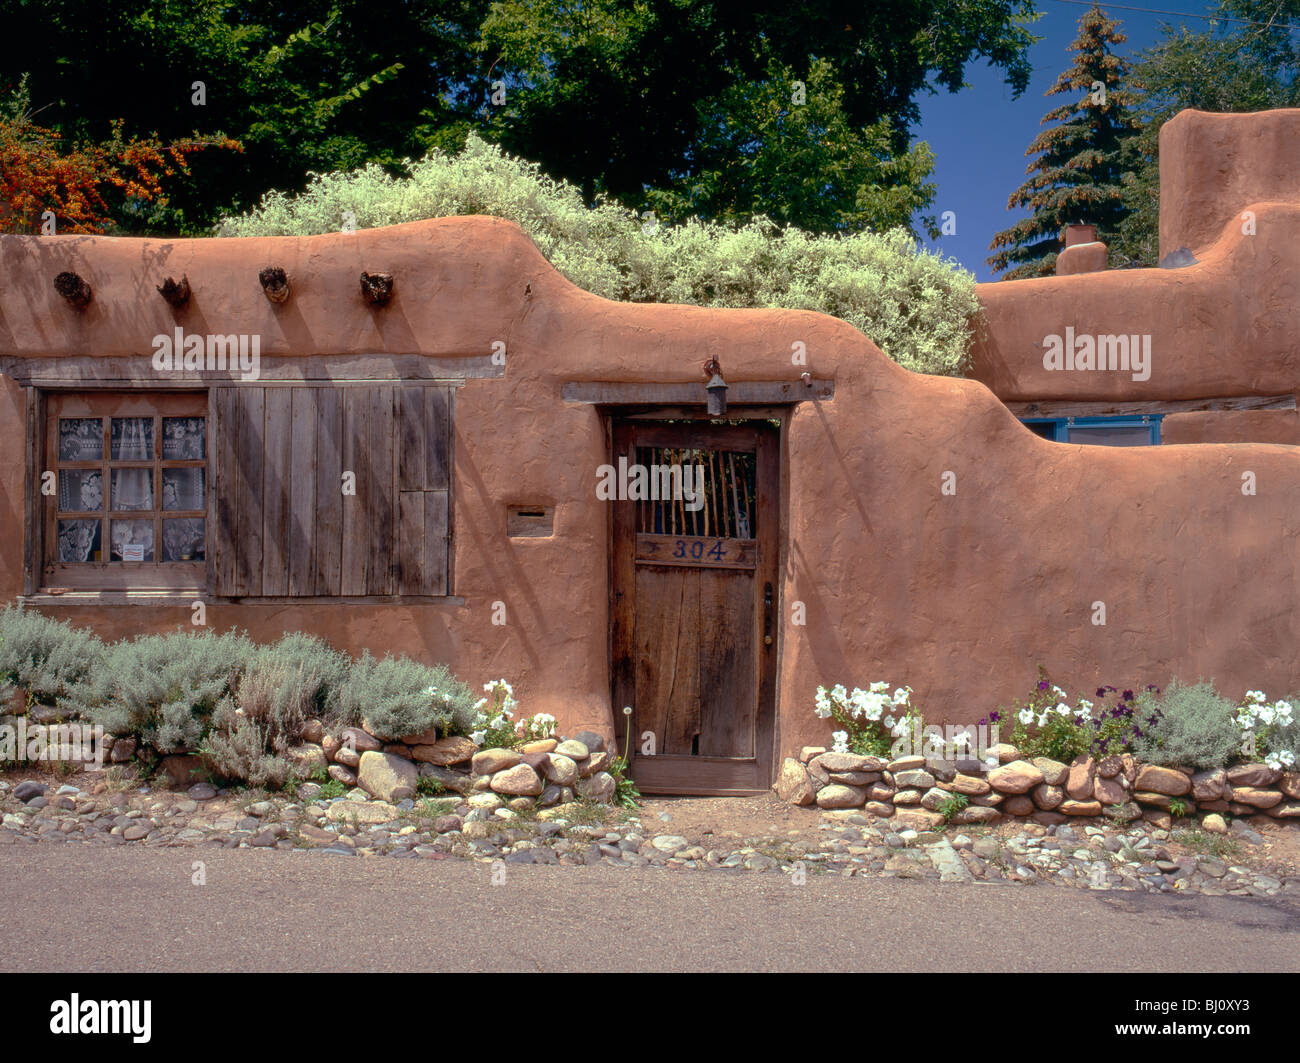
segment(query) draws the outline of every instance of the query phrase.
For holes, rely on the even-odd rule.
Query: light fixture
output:
[[[704,364],[703,370],[707,381],[706,385],[707,399],[707,412],[712,416],[721,416],[726,414],[726,397],[728,386],[722,375],[722,367],[716,357],[711,357],[709,361]]]

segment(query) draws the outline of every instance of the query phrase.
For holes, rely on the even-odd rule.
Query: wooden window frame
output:
[[[213,429],[206,390],[58,390],[44,391],[34,397],[33,461],[31,490],[32,510],[28,523],[29,567],[28,593],[72,591],[202,594],[207,588],[211,533]],[[154,524],[154,560],[141,562],[112,560],[110,555],[86,562],[60,562],[57,557],[57,528],[59,519],[98,519],[101,523],[101,554],[109,554],[113,520],[152,520]],[[59,459],[59,420],[72,418],[102,419],[103,423],[103,452],[98,460],[70,461]],[[104,478],[101,510],[60,512],[59,470],[100,468]],[[153,457],[147,460],[122,462],[111,457],[111,419],[144,416],[153,418]],[[186,518],[203,519],[205,534],[205,559],[192,561],[163,561],[162,521]],[[204,419],[204,459],[163,459],[162,420],[173,417],[199,417]],[[203,468],[203,508],[192,510],[164,510],[162,504],[163,469],[180,467]],[[112,470],[128,468],[151,468],[154,506],[151,510],[112,510]],[[40,490],[47,472],[55,472],[55,492],[48,496]]]
[[[1021,417],[1022,423],[1049,426],[1052,434],[1039,437],[1059,442],[1070,442],[1069,431],[1071,427],[1083,429],[1096,428],[1144,428],[1149,430],[1149,445],[1161,446],[1161,425],[1164,415],[1134,415],[1124,416]],[[1076,440],[1074,445],[1107,445],[1102,443],[1086,443]]]

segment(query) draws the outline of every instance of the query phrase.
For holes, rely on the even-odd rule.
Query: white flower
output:
[[[893,694],[892,701],[895,706],[905,706],[909,704],[911,689],[907,687],[903,687],[895,690]]]
[[[870,693],[882,693],[887,691],[889,684],[883,681],[881,682],[875,682],[870,684]]]
[[[1053,694],[1058,700],[1063,701],[1067,699],[1066,693],[1058,686],[1054,686],[1051,688]]]
[[[892,730],[895,725],[895,721],[893,715],[886,715],[883,720],[883,724],[886,729]]]
[[[1058,716],[1066,716],[1071,715],[1071,709],[1069,705],[1063,702],[1055,706],[1055,711]]]
[[[837,731],[832,733],[833,745],[833,752],[840,753],[848,753],[848,734],[844,731]]]
[[[483,730],[472,731],[469,737],[475,745],[481,745],[486,735],[486,731]]]
[[[1023,708],[1018,714],[1018,718],[1020,723],[1027,726],[1033,723],[1035,716],[1033,710],[1029,708]]]

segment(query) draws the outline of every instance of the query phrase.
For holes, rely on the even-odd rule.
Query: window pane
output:
[[[187,417],[185,418],[163,418],[162,424],[163,440],[163,459],[170,460],[205,459],[205,417]]]
[[[163,561],[174,561],[205,560],[205,522],[201,517],[163,520]]]
[[[150,510],[154,508],[153,495],[153,471],[150,467],[141,469],[113,469],[111,473],[112,479],[111,509],[115,511]]]
[[[183,467],[181,468],[164,468],[162,472],[162,509],[167,510],[204,510],[204,469],[200,467]]]
[[[154,456],[153,418],[113,418],[111,422],[111,460],[138,461],[152,460]]]
[[[99,511],[103,509],[102,471],[95,469],[79,470],[63,469],[58,472],[59,492],[59,508],[60,512]]]
[[[1068,441],[1072,443],[1117,446],[1144,446],[1152,444],[1151,429],[1147,426],[1125,426],[1107,427],[1069,426],[1068,431]]]
[[[115,520],[110,522],[111,560],[154,561],[154,533],[152,520]]]
[[[103,447],[102,421],[98,418],[72,418],[59,420],[59,459],[67,461],[86,461],[103,460]]]
[[[97,520],[59,520],[58,525],[58,561],[63,562],[83,562],[101,560],[101,523]]]

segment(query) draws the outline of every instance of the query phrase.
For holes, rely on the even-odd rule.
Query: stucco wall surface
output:
[[[1211,675],[1234,697],[1250,687],[1285,692],[1296,686],[1300,451],[1269,445],[1113,449],[1048,443],[1033,436],[979,382],[915,375],[891,362],[864,336],[842,321],[809,312],[725,310],[611,303],[577,289],[555,272],[518,228],[501,220],[462,217],[321,237],[190,241],[7,237],[0,239],[0,354],[55,358],[70,355],[149,354],[150,338],[178,321],[153,289],[165,274],[187,273],[195,290],[187,331],[262,332],[264,355],[421,354],[433,359],[487,355],[496,339],[508,345],[503,378],[470,380],[457,394],[455,432],[455,587],[464,605],[209,605],[210,624],[247,627],[259,639],[300,628],[319,632],[344,649],[405,652],[448,662],[473,685],[504,674],[514,682],[524,712],[551,711],[566,731],[592,725],[609,733],[607,507],[595,497],[596,467],[607,460],[601,418],[593,408],[561,401],[564,381],[696,381],[707,357],[719,357],[728,381],[796,379],[803,369],[835,380],[834,400],[797,406],[785,433],[778,754],[827,738],[828,728],[811,713],[817,684],[910,683],[930,721],[968,723],[1026,689],[1040,661],[1067,690]],[[22,524],[22,415],[17,388],[0,392],[0,594],[17,595]],[[49,607],[47,611],[113,636],[189,623],[189,608]],[[542,503],[557,507],[554,537],[513,541],[504,535],[507,504]],[[398,293],[384,311],[366,308],[355,289],[360,269],[393,271]],[[50,279],[61,269],[76,269],[95,287],[95,301],[79,315],[54,294]],[[255,272],[271,262],[287,268],[294,294],[281,309],[267,304]],[[1260,241],[1248,248],[1221,241],[1219,254],[1294,255],[1283,244]],[[1138,313],[1130,274],[1116,282],[1113,305]],[[1178,300],[1207,333],[1221,313]],[[1086,277],[1024,284],[1097,286],[1109,278]],[[805,342],[810,365],[790,366],[795,340]],[[806,625],[791,623],[793,602],[806,604]],[[506,604],[508,624],[491,624],[496,601]],[[1244,473],[1253,473],[1258,493],[1242,494]]]

